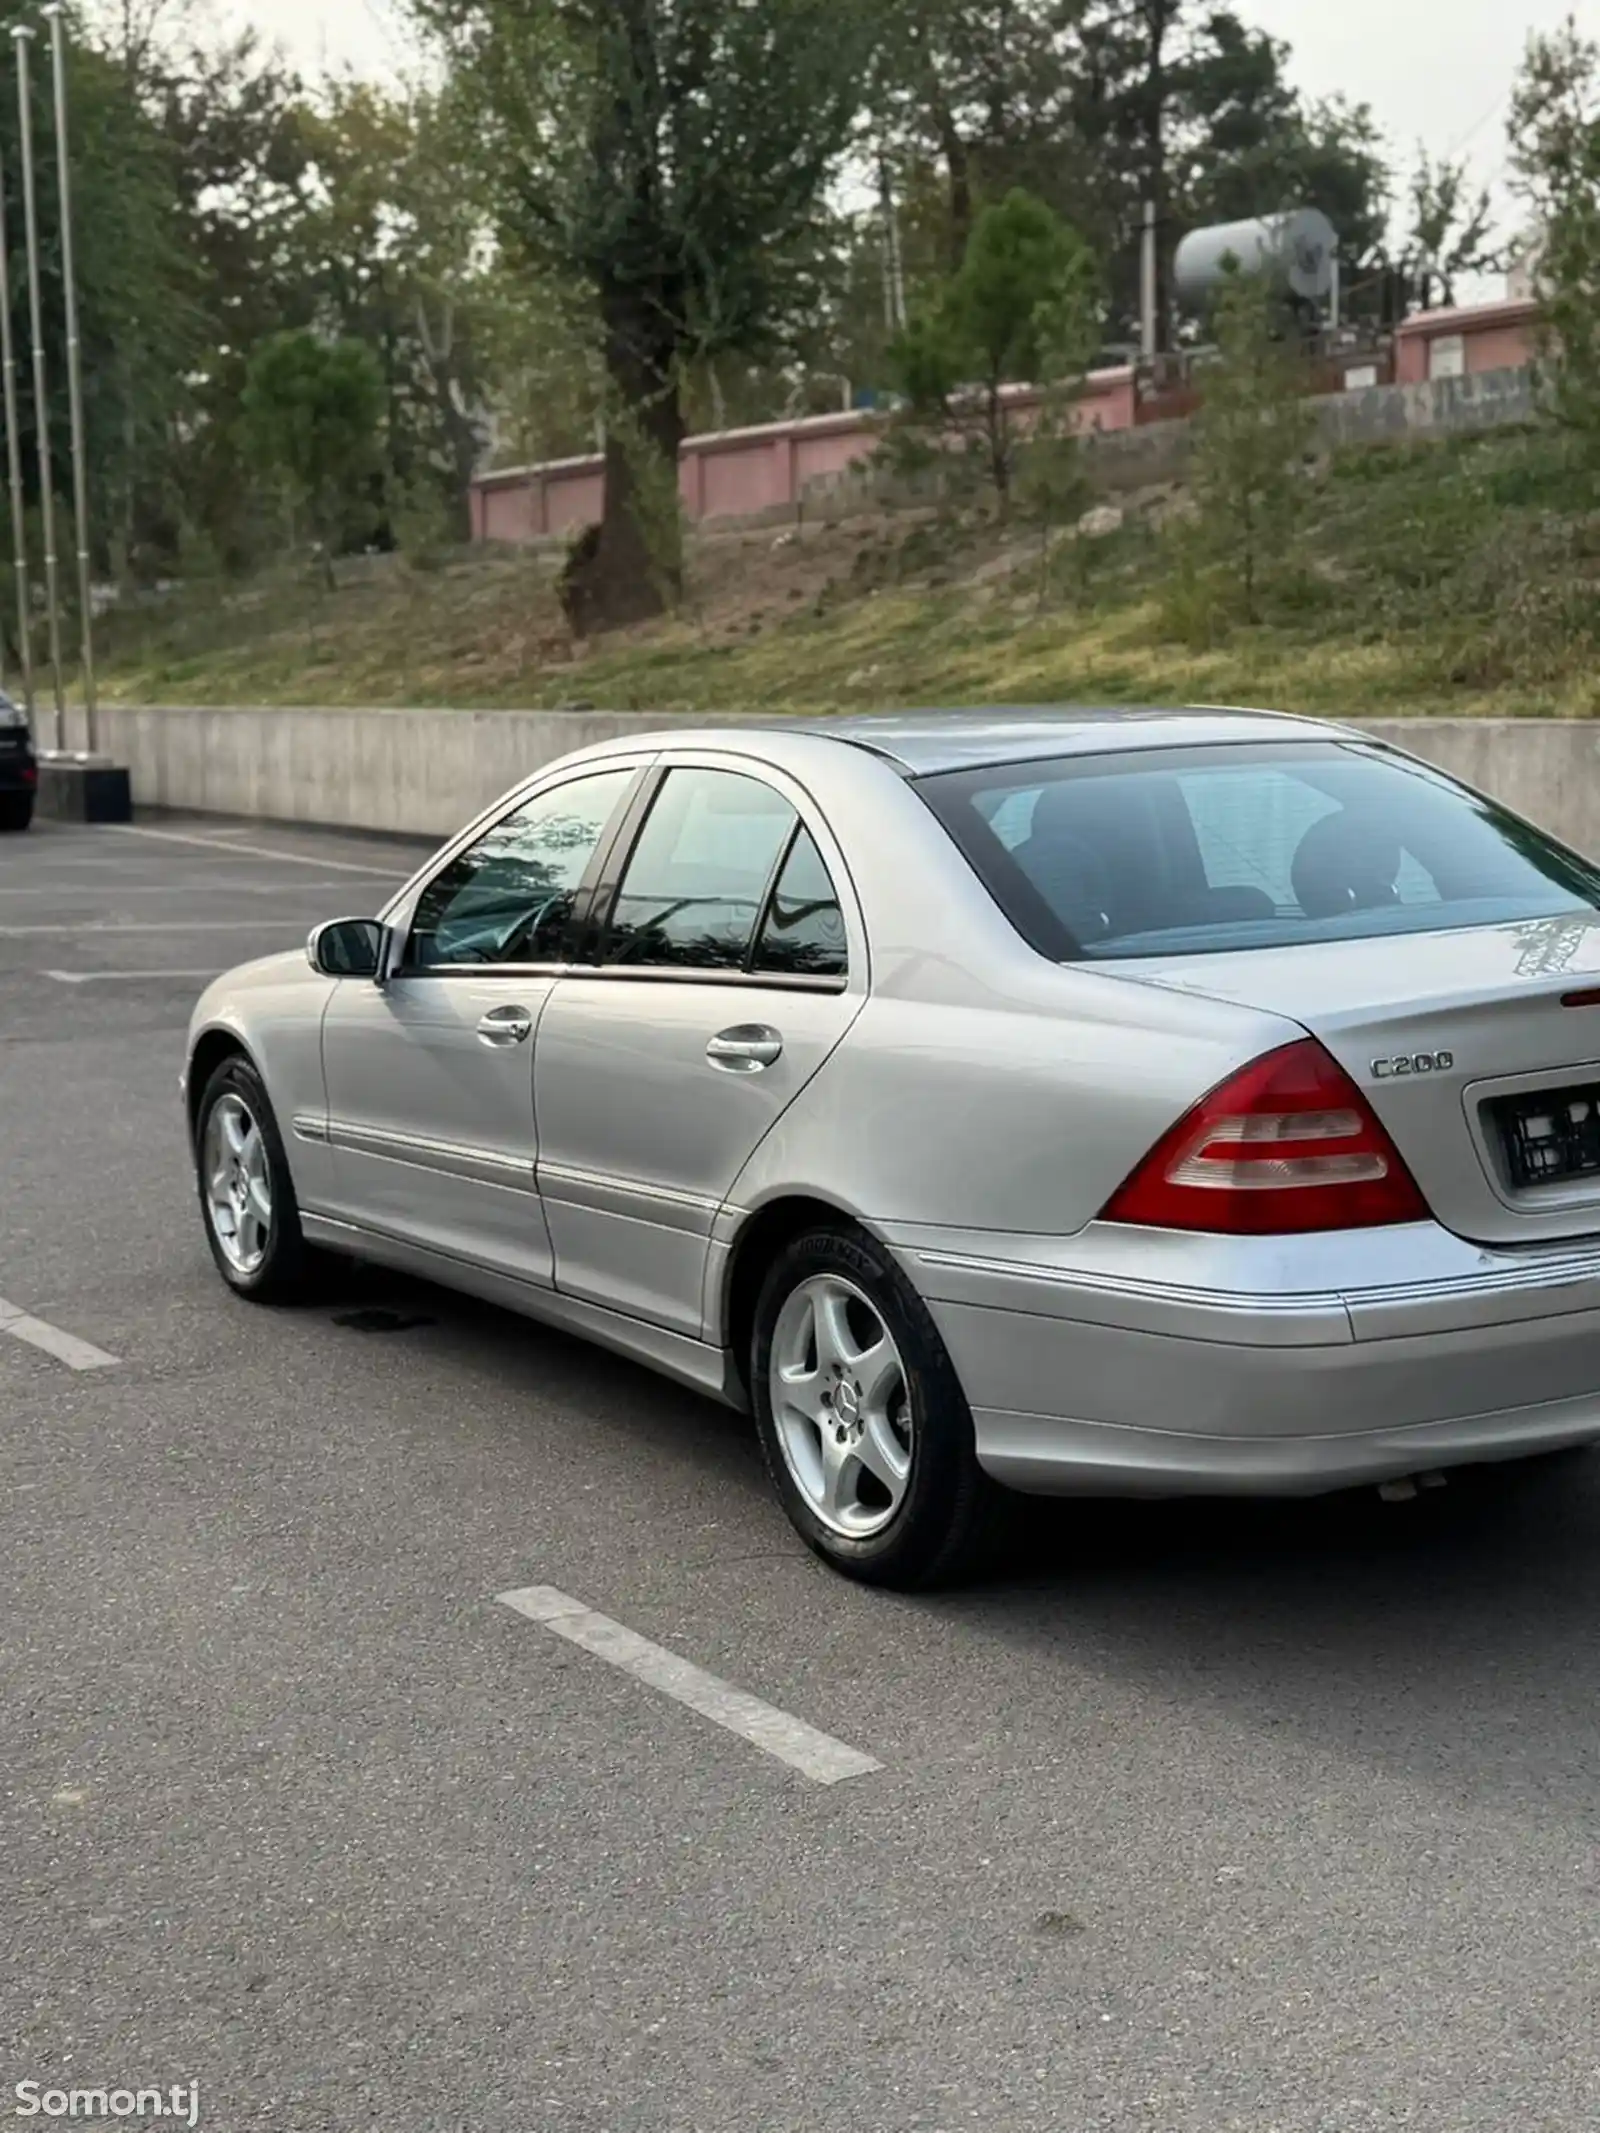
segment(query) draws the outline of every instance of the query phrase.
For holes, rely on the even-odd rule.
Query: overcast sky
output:
[[[1600,37],[1600,0],[1235,0],[1241,14],[1291,44],[1295,80],[1311,96],[1338,94],[1369,103],[1402,163],[1409,161],[1420,138],[1434,155],[1467,153],[1480,180],[1493,183],[1504,174],[1506,96],[1529,31],[1554,27],[1570,12],[1589,33]],[[234,0],[233,13],[277,37],[307,66],[347,62],[367,71],[390,71],[403,60],[407,44],[395,0]]]

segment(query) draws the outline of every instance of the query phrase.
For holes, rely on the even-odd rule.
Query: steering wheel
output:
[[[518,961],[521,952],[535,940],[550,914],[563,904],[570,904],[570,892],[562,891],[549,897],[533,912],[518,922],[502,942],[495,960],[507,963]]]

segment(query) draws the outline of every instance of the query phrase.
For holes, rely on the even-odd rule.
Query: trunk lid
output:
[[[1109,961],[1096,966],[1120,976],[1285,1016],[1319,1039],[1360,1087],[1405,1159],[1438,1221],[1467,1239],[1500,1245],[1600,1233],[1600,914],[1583,914],[1479,928],[1227,953]],[[1593,993],[1590,1004],[1563,1004],[1569,996]]]

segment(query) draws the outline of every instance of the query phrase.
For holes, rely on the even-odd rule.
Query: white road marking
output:
[[[214,965],[201,969],[109,970],[78,972],[49,969],[39,974],[52,981],[66,985],[80,985],[107,981],[208,980],[222,974]]]
[[[284,921],[267,915],[250,919],[198,921],[178,919],[159,921],[106,921],[90,919],[75,923],[59,922],[13,925],[0,923],[0,938],[52,935],[238,932],[270,930],[284,925]]]
[[[14,1305],[0,1299],[0,1335],[21,1341],[51,1356],[76,1372],[116,1366],[119,1359],[94,1345],[30,1315]]]
[[[691,1709],[819,1783],[829,1785],[883,1768],[876,1760],[726,1682],[551,1587],[532,1587],[497,1594],[499,1602]]]
[[[196,847],[226,858],[241,854],[291,864],[310,866],[329,872],[374,876],[398,883],[410,878],[416,866],[383,867],[334,860],[320,854],[306,854],[239,842],[231,838],[225,844],[216,836],[205,836],[161,830],[135,825],[100,825],[105,832],[115,835],[137,837]]]
[[[100,885],[70,884],[63,888],[53,883],[33,882],[21,885],[0,885],[0,897],[30,898],[55,905],[72,898],[89,899],[113,893]],[[206,878],[205,895],[283,896],[286,885],[281,879],[259,878]],[[129,897],[167,897],[180,899],[193,892],[175,883],[130,883],[117,879],[113,892],[119,904]],[[294,893],[323,889],[344,888],[344,882],[329,880],[296,881],[293,885]]]

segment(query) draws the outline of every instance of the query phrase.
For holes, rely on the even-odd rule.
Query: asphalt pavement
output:
[[[765,1491],[747,1424],[579,1343],[421,1286],[353,1272],[310,1309],[266,1313],[226,1294],[204,1248],[176,1098],[184,1026],[205,974],[301,938],[315,919],[373,909],[419,855],[375,840],[166,818],[125,831],[48,828],[0,843],[0,1480],[5,1508],[0,2124],[16,2090],[195,2084],[205,2133],[1244,2133],[1558,2133],[1600,2125],[1600,1459],[1470,1480],[1403,1505],[1048,1507],[1028,1519],[1003,1578],[969,1592],[906,1600],[851,1588],[805,1554]],[[855,1754],[829,1783],[667,1689],[666,1653]],[[496,1596],[547,1588],[608,1620],[586,1643]]]

